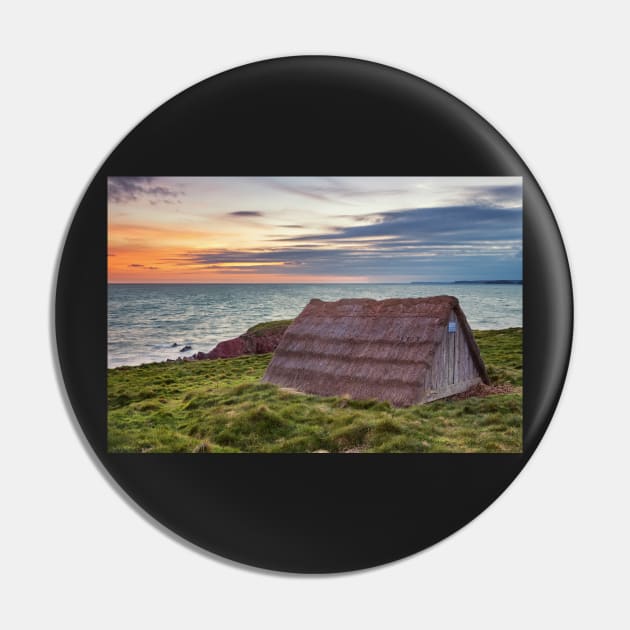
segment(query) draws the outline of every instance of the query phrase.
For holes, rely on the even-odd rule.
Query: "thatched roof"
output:
[[[486,371],[477,346],[457,298],[450,296],[378,300],[368,299],[344,299],[334,302],[326,302],[316,299],[312,299],[286,331],[262,380],[309,393],[346,396],[357,399],[379,398],[400,405],[408,405],[418,401],[420,385],[431,366],[436,349],[442,339],[451,311],[455,311],[482,379],[487,382]]]

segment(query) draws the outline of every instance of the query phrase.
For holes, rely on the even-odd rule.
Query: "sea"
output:
[[[211,350],[218,342],[238,336],[259,322],[295,318],[312,298],[330,301],[346,298],[370,298],[377,299],[453,295],[457,297],[473,329],[496,329],[522,326],[522,286],[507,284],[362,284],[108,284],[108,364],[109,368],[163,361]],[[188,345],[191,349],[182,351]]]

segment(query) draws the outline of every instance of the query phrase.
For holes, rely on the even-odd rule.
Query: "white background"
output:
[[[7,628],[205,627],[230,628],[414,627],[449,628],[628,628],[628,465],[630,438],[627,398],[628,307],[628,57],[627,20],[621,3],[401,2],[203,2],[28,2],[4,4],[0,18],[1,88],[0,151],[2,186],[2,330],[1,580],[0,625]],[[256,571],[207,556],[165,534],[128,505],[92,460],[69,417],[55,372],[50,317],[55,265],[66,227],[85,186],[116,143],[141,119],[170,96],[211,74],[254,60],[297,53],[350,55],[393,65],[435,82],[472,106],[502,132],[530,166],[553,207],[567,245],[575,284],[576,320],[573,359],[564,395],[547,435],[524,472],[489,510],[458,534],[415,557],[374,570],[334,577],[296,577]]]

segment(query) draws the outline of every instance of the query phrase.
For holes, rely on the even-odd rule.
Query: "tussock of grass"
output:
[[[260,381],[272,354],[256,355],[222,360],[154,364],[108,370],[109,425],[108,440],[110,452],[179,452],[200,453],[265,452],[273,453],[326,451],[331,452],[521,452],[522,398],[519,386],[522,382],[522,329],[497,330],[474,333],[494,384],[508,383],[516,386],[512,392],[457,400],[440,400],[426,405],[398,408],[377,400],[359,401],[294,393]]]
[[[293,320],[279,320],[268,322],[260,323],[252,327],[247,330],[247,334],[252,334],[255,336],[260,336],[264,334],[272,333],[276,331],[280,331],[285,328],[289,326]]]
[[[522,347],[522,328],[509,328],[508,329],[484,331],[474,331],[475,337],[487,367],[489,378],[493,384],[508,383],[514,385],[522,386],[522,364],[523,360]]]

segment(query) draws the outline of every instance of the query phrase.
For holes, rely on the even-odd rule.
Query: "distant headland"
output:
[[[417,281],[413,281],[409,284],[486,284],[509,285],[522,285],[524,281],[520,280],[462,280],[458,281],[454,281],[445,283],[431,282]]]

